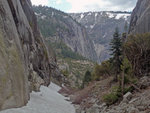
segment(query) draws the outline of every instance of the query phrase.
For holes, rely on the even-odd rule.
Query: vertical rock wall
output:
[[[130,27],[130,28],[129,32],[132,33],[141,33],[150,32],[150,0],[138,0],[137,4],[134,10],[133,11],[131,18]]]
[[[0,110],[13,107],[18,107],[22,106],[26,104],[29,98],[29,93],[32,89],[37,91],[41,84],[48,85],[49,85],[50,81],[51,71],[52,70],[51,65],[50,56],[48,51],[45,45],[42,37],[37,27],[36,17],[34,14],[30,0],[0,0]]]

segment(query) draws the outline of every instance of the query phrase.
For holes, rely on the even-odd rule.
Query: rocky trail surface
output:
[[[21,108],[15,108],[2,111],[0,113],[75,113],[75,109],[71,103],[67,101],[66,102],[67,98],[58,93],[58,92],[61,88],[55,84],[53,83],[51,83],[49,87],[42,86],[41,85],[40,92],[32,92],[30,95],[30,100],[27,105]]]

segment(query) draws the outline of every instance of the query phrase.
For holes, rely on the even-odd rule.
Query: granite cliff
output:
[[[50,57],[50,56],[49,52],[39,31],[37,25],[36,17],[34,14],[30,0],[1,0],[0,3],[0,110],[8,108],[24,106],[28,101],[29,97],[29,92],[33,90],[38,91],[41,84],[45,85],[49,85],[51,76],[56,68],[55,63],[52,66],[52,61],[56,62]]]
[[[49,7],[43,6],[34,6],[33,8],[38,19],[39,28],[40,28],[42,34],[45,36],[46,40],[54,41],[56,42],[63,41],[72,51],[77,53],[89,59],[94,61],[98,61],[97,56],[95,51],[94,46],[91,40],[90,40],[85,28],[83,27],[69,15],[68,14],[63,12]]]
[[[141,33],[150,32],[150,20],[149,22],[150,18],[150,1],[148,0],[138,0],[137,4],[134,10],[133,11],[131,18],[130,27],[130,28],[129,32],[132,33]]]

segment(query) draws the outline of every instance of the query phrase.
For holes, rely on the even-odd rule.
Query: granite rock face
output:
[[[96,54],[98,58],[98,61],[101,62],[110,58],[110,43],[113,37],[113,34],[117,26],[119,29],[120,34],[127,31],[129,25],[131,14],[130,12],[124,12],[118,11],[120,12],[108,11],[101,11],[99,12],[94,12],[76,13],[71,13],[70,16],[78,22],[85,28],[90,39],[92,40]]]
[[[137,33],[141,33],[150,32],[150,1],[148,0],[138,0],[137,4],[134,10],[133,11],[131,18],[130,27],[129,32],[131,33],[135,33],[133,34]]]
[[[45,85],[49,85],[50,81],[51,71],[52,71],[50,57],[48,50],[45,45],[42,37],[37,27],[36,18],[33,11],[32,10],[32,6],[30,0],[0,0],[0,110],[9,108],[14,107],[18,107],[22,106],[26,104],[29,98],[29,92],[32,90],[38,90],[41,84]]]
[[[54,42],[63,41],[72,51],[77,53],[85,57],[94,61],[98,61],[98,60],[94,46],[91,40],[90,40],[85,28],[82,26],[69,15],[63,12],[49,7],[43,6],[34,6],[33,8],[38,19],[39,29],[40,27],[41,32],[45,37],[46,39]]]

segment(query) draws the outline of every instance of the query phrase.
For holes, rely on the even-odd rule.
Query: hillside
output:
[[[116,27],[118,27],[120,33],[125,32],[127,32],[130,21],[131,12],[115,12],[111,11],[107,12],[108,11],[104,11],[102,12],[94,12],[76,13],[72,13],[69,15],[81,24],[81,25],[85,27],[89,36],[89,37],[92,41],[94,45],[95,49],[96,52],[99,60],[99,62],[101,62],[109,58],[110,58],[109,52],[110,46],[109,44],[113,37],[113,33],[114,33]]]
[[[56,40],[58,41],[54,41],[51,39],[46,39],[46,43],[47,45],[51,45],[51,46],[55,52],[57,60],[57,62],[60,72],[67,78],[64,80],[64,84],[68,85],[74,88],[81,88],[85,72],[88,70],[92,71],[93,68],[95,64],[93,61],[91,61],[75,52],[72,51],[64,42],[60,41]],[[55,78],[55,77],[56,76],[52,77]]]
[[[51,39],[57,41],[61,40],[62,41],[70,48],[71,48],[72,51],[77,53],[91,60],[96,61],[97,61],[97,58],[96,53],[94,49],[93,43],[91,43],[91,41],[88,36],[86,31],[79,23],[72,19],[69,15],[65,13],[49,7],[39,6],[38,7],[34,6],[33,9],[34,10],[36,15],[37,15],[39,28],[40,28],[41,32],[45,38]]]
[[[102,78],[99,80],[91,81],[87,87],[77,92],[75,92],[73,96],[71,94],[72,101],[76,104],[77,112],[78,113],[86,112],[87,113],[149,113],[150,111],[150,92],[149,94],[150,88],[150,61],[149,57],[150,59],[149,51],[150,53],[150,48],[149,43],[150,45],[149,20],[149,14],[150,4],[149,0],[138,0],[137,4],[132,14],[131,19],[129,31],[129,33],[125,40],[118,42],[119,38],[115,38],[113,39],[115,43],[114,43],[113,47],[117,41],[117,43],[123,43],[123,48],[118,46],[116,47],[122,49],[124,53],[117,56],[122,57],[121,61],[115,59],[117,55],[114,50],[112,59],[110,59],[99,65],[100,66],[94,69],[97,71],[95,71],[99,78]],[[117,67],[116,63],[121,62],[120,66]],[[116,74],[118,68],[120,68],[120,73]],[[117,75],[118,80],[115,80],[115,75]],[[118,33],[116,36],[118,37]],[[118,40],[115,42],[116,39]],[[83,15],[82,18],[84,17]]]
[[[33,8],[38,19],[38,24],[41,31],[41,32],[45,38],[47,46],[51,46],[55,52],[58,63],[58,66],[60,70],[65,76],[67,78],[65,81],[67,85],[70,84],[70,86],[76,88],[80,88],[82,84],[84,75],[87,70],[91,71],[94,66],[94,60],[96,63],[97,59],[96,52],[95,52],[93,44],[89,38],[88,37],[85,29],[77,22],[72,19],[69,15],[57,10],[52,8],[39,6],[37,7],[34,6]]]

